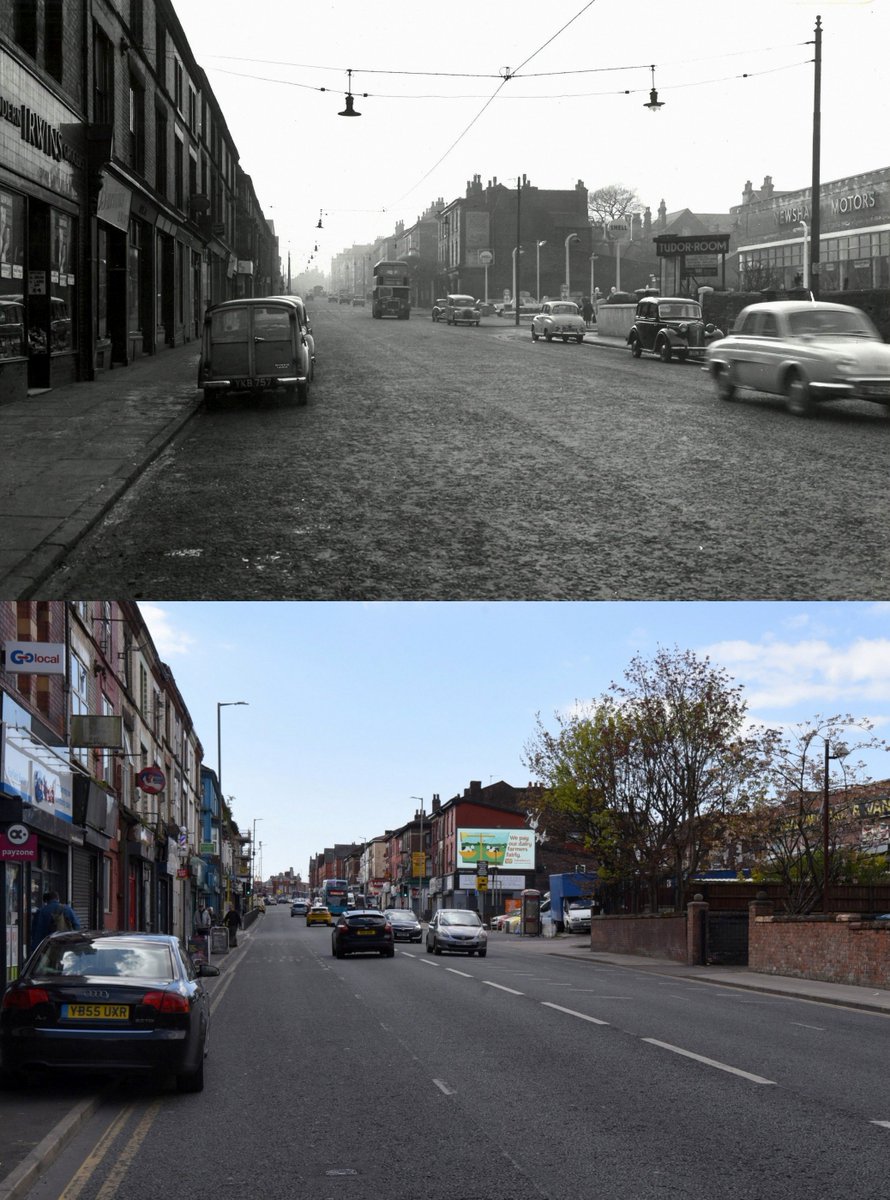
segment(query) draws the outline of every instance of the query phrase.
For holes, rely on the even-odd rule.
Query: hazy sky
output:
[[[335,843],[365,840],[410,821],[421,797],[428,812],[434,792],[448,800],[475,779],[523,786],[530,780],[522,749],[534,731],[537,712],[553,728],[553,714],[603,694],[637,653],[650,658],[660,646],[706,653],[744,686],[751,719],[778,726],[843,712],[875,720],[879,736],[890,738],[890,603],[427,603],[141,603],[158,652],[171,667],[202,741],[207,766],[217,767],[217,703],[245,700],[248,706],[222,708],[222,784],[241,830],[256,828],[265,875],[292,867],[306,875],[310,856]],[[890,778],[886,751],[869,763],[873,778]]]
[[[560,0],[487,0],[481,5],[410,0],[252,0],[174,0],[195,56],[207,72],[261,203],[276,224],[284,256],[292,248],[294,273],[302,269],[318,241],[316,264],[326,269],[332,253],[390,232],[398,218],[410,225],[430,203],[460,196],[474,174],[513,186],[523,173],[539,188],[572,188],[579,178],[591,189],[616,181],[634,189],[655,214],[663,197],[669,209],[723,212],[740,201],[746,179],[758,187],[769,174],[780,191],[809,187],[812,169],[813,33],[817,13],[823,21],[822,179],[826,181],[887,166],[887,143],[880,133],[887,111],[887,47],[890,43],[890,5],[884,0],[661,0]],[[349,67],[360,119],[341,119]],[[655,115],[642,106],[649,97],[651,63],[663,108]],[[321,209],[326,212],[323,231],[315,229]]]

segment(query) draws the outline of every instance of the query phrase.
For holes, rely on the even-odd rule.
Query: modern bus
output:
[[[332,915],[337,915],[346,911],[349,905],[349,883],[343,879],[327,879],[322,882],[321,893],[322,903],[328,908]]]
[[[401,261],[381,260],[373,266],[372,317],[377,318],[389,316],[407,320],[410,316],[410,288],[408,263]]]

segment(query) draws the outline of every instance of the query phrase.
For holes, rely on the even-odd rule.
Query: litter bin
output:
[[[541,932],[541,919],[540,915],[541,893],[535,889],[526,889],[521,892],[521,909],[520,932],[522,936],[539,936]]]

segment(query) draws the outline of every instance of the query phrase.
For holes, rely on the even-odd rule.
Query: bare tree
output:
[[[642,203],[634,190],[619,184],[609,184],[588,193],[588,215],[591,223],[606,228],[613,221],[619,220],[628,214],[641,211]]]

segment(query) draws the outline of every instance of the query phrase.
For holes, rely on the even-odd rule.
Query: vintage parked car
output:
[[[161,934],[71,931],[47,936],[25,964],[22,974],[5,989],[0,1010],[0,1057],[5,1080],[17,1081],[33,1072],[67,1072],[76,1078],[88,1073],[127,1075],[137,1073],[173,1074],[180,1092],[202,1091],[211,1012],[209,999],[201,977],[220,975],[219,967],[191,958],[177,937]]]
[[[471,296],[459,294],[451,294],[446,298],[445,315],[446,324],[452,325],[461,323],[478,326],[481,318],[481,313],[478,301]]]
[[[438,321],[444,316],[447,305],[447,298],[445,297],[435,299],[431,313],[431,317],[434,322]]]
[[[784,396],[788,410],[795,415],[810,415],[818,402],[849,398],[878,402],[890,408],[890,350],[866,314],[852,306],[803,300],[767,302],[751,305],[741,311],[729,336],[709,348],[705,368],[715,383],[719,397],[731,401],[741,387]]]
[[[520,318],[524,317],[533,316],[541,311],[542,305],[532,299],[525,299],[520,301],[520,308],[519,312]],[[496,307],[495,312],[497,316],[511,320],[515,318],[515,306],[512,300],[506,301]]]
[[[286,394],[296,396],[298,404],[307,404],[315,362],[314,340],[305,306],[299,297],[287,296],[224,301],[208,309],[205,315],[198,379],[206,400],[231,391],[259,391],[282,388]]]
[[[627,336],[627,342],[634,357],[640,357],[644,351],[658,355],[663,362],[670,362],[673,356],[682,362],[688,359],[703,359],[709,345],[724,334],[712,324],[705,325],[700,304],[695,299],[651,296],[641,299],[637,305],[634,324]]]
[[[540,312],[534,315],[531,324],[531,337],[536,342],[542,335],[547,342],[552,341],[556,337],[561,337],[564,342],[573,340],[580,344],[584,339],[586,326],[577,306],[573,301],[550,301],[543,304]]]

